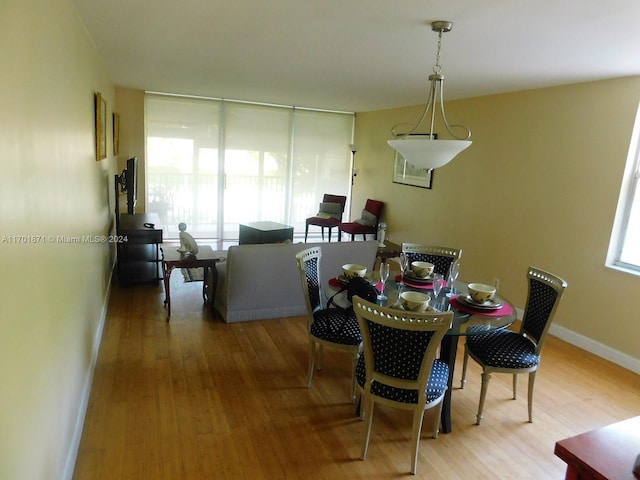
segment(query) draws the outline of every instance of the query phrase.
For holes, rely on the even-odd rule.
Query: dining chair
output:
[[[349,352],[353,355],[351,382],[351,394],[352,402],[355,402],[356,394],[355,369],[362,347],[362,338],[357,320],[354,314],[339,308],[323,308],[323,298],[320,277],[321,246],[316,246],[297,253],[296,259],[300,274],[307,313],[307,322],[309,341],[309,354],[307,388],[310,388],[317,358],[317,366],[319,371],[322,367],[324,346],[328,346]]]
[[[368,199],[361,213],[361,217],[353,222],[340,223],[338,233],[338,241],[341,241],[342,237],[342,232],[345,232],[351,236],[351,241],[353,241],[356,235],[362,235],[364,240],[366,240],[366,235],[371,233],[377,241],[378,226],[380,222],[381,216],[384,206],[384,202],[378,200]]]
[[[409,267],[413,261],[422,261],[429,262],[434,264],[434,273],[442,274],[446,278],[451,264],[455,261],[461,258],[463,249],[437,246],[430,246],[414,243],[402,243],[402,252],[406,255]]]
[[[433,432],[433,438],[437,438],[444,396],[447,386],[449,368],[446,363],[435,359],[437,350],[443,337],[452,324],[453,312],[441,312],[417,313],[382,307],[354,295],[352,302],[363,336],[363,351],[356,368],[356,378],[362,401],[361,415],[366,423],[360,459],[365,460],[371,433],[374,407],[376,403],[413,411],[412,434],[412,456],[411,473],[415,475],[417,468],[417,457],[425,409],[436,408]]]
[[[461,387],[464,387],[469,356],[482,367],[482,383],[476,425],[480,424],[488,386],[492,373],[513,373],[513,399],[516,399],[517,375],[523,373],[529,373],[528,386],[528,421],[532,423],[532,412],[533,392],[536,373],[539,366],[542,351],[548,331],[562,295],[567,286],[567,282],[554,274],[530,266],[527,271],[528,285],[528,297],[519,331],[501,330],[482,335],[468,336],[466,340]]]
[[[347,197],[338,195],[328,194],[324,194],[318,213],[314,216],[306,219],[305,232],[305,244],[307,241],[308,233],[310,225],[319,226],[321,227],[322,240],[324,241],[324,236],[325,228],[328,228],[328,238],[330,243],[331,241],[332,229],[340,225],[345,207]]]

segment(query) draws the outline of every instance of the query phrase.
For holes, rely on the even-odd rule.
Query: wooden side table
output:
[[[163,278],[165,290],[165,298],[164,303],[167,307],[167,323],[170,319],[171,311],[170,288],[170,277],[174,268],[196,268],[200,267],[204,268],[203,289],[203,301],[211,303],[212,316],[214,311],[214,298],[217,285],[217,271],[215,265],[220,259],[213,251],[211,246],[199,246],[198,254],[195,256],[176,251],[178,247],[172,246],[165,246],[161,247],[162,255],[162,262]],[[212,274],[212,283],[209,287],[209,270]],[[206,297],[210,286],[211,293],[211,298]]]
[[[402,252],[402,246],[386,240],[384,243],[386,245],[383,247],[378,246],[377,256],[384,260],[391,258],[398,257]]]
[[[387,240],[384,242],[385,246],[383,247],[378,246],[376,257],[373,267],[374,271],[378,269],[380,263],[385,262],[390,258],[398,257],[402,253],[402,249],[401,245],[396,244]]]
[[[635,460],[640,453],[640,416],[639,416],[556,442],[554,451],[555,455],[567,463],[565,480],[636,480],[639,476],[634,476],[633,469]]]

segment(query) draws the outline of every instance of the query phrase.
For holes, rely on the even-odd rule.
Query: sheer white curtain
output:
[[[322,112],[303,110],[295,110],[295,140],[293,144],[293,176],[291,190],[290,222],[299,231],[304,232],[306,218],[317,212],[319,204],[324,193],[349,196],[351,180],[351,152],[349,146],[352,141],[353,115],[332,115]],[[349,211],[348,205],[344,212]],[[352,201],[348,197],[348,204]]]
[[[238,237],[238,223],[266,220],[292,225],[297,233],[303,232],[305,219],[314,214],[324,193],[347,195],[349,191],[351,164],[349,145],[352,141],[354,115],[349,113],[320,111],[233,101],[147,94],[145,108],[147,148],[146,154],[147,210],[160,213],[167,238],[178,237],[177,223],[186,222],[190,233],[197,238],[230,240]]]

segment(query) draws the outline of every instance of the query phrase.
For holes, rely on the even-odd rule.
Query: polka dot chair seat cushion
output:
[[[346,345],[359,345],[362,341],[362,337],[357,319],[353,314],[349,315],[342,310],[337,308],[321,309],[313,313],[314,320],[310,328],[310,334],[315,337],[329,342]]]
[[[439,360],[435,360],[431,372],[426,391],[427,397],[427,402],[431,402],[444,395],[447,388],[449,369],[447,364]],[[417,403],[418,399],[418,392],[415,390],[410,390],[393,387],[374,381],[371,387],[371,391],[374,395],[399,402],[406,403]],[[361,355],[356,366],[356,380],[359,386],[364,389],[366,376],[366,372],[364,355]]]
[[[539,361],[539,357],[535,352],[536,347],[533,342],[521,335],[508,330],[500,330],[488,334],[471,336],[467,337],[467,347],[471,353],[480,359],[485,365],[498,368],[519,369],[524,369],[531,368],[538,365]]]

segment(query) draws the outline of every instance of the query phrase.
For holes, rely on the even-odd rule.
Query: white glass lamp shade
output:
[[[418,167],[428,169],[432,169],[441,167],[449,162],[456,156],[471,145],[472,141],[468,140],[440,140],[410,137],[411,136],[392,140],[388,140],[388,144],[402,155],[406,161]]]

